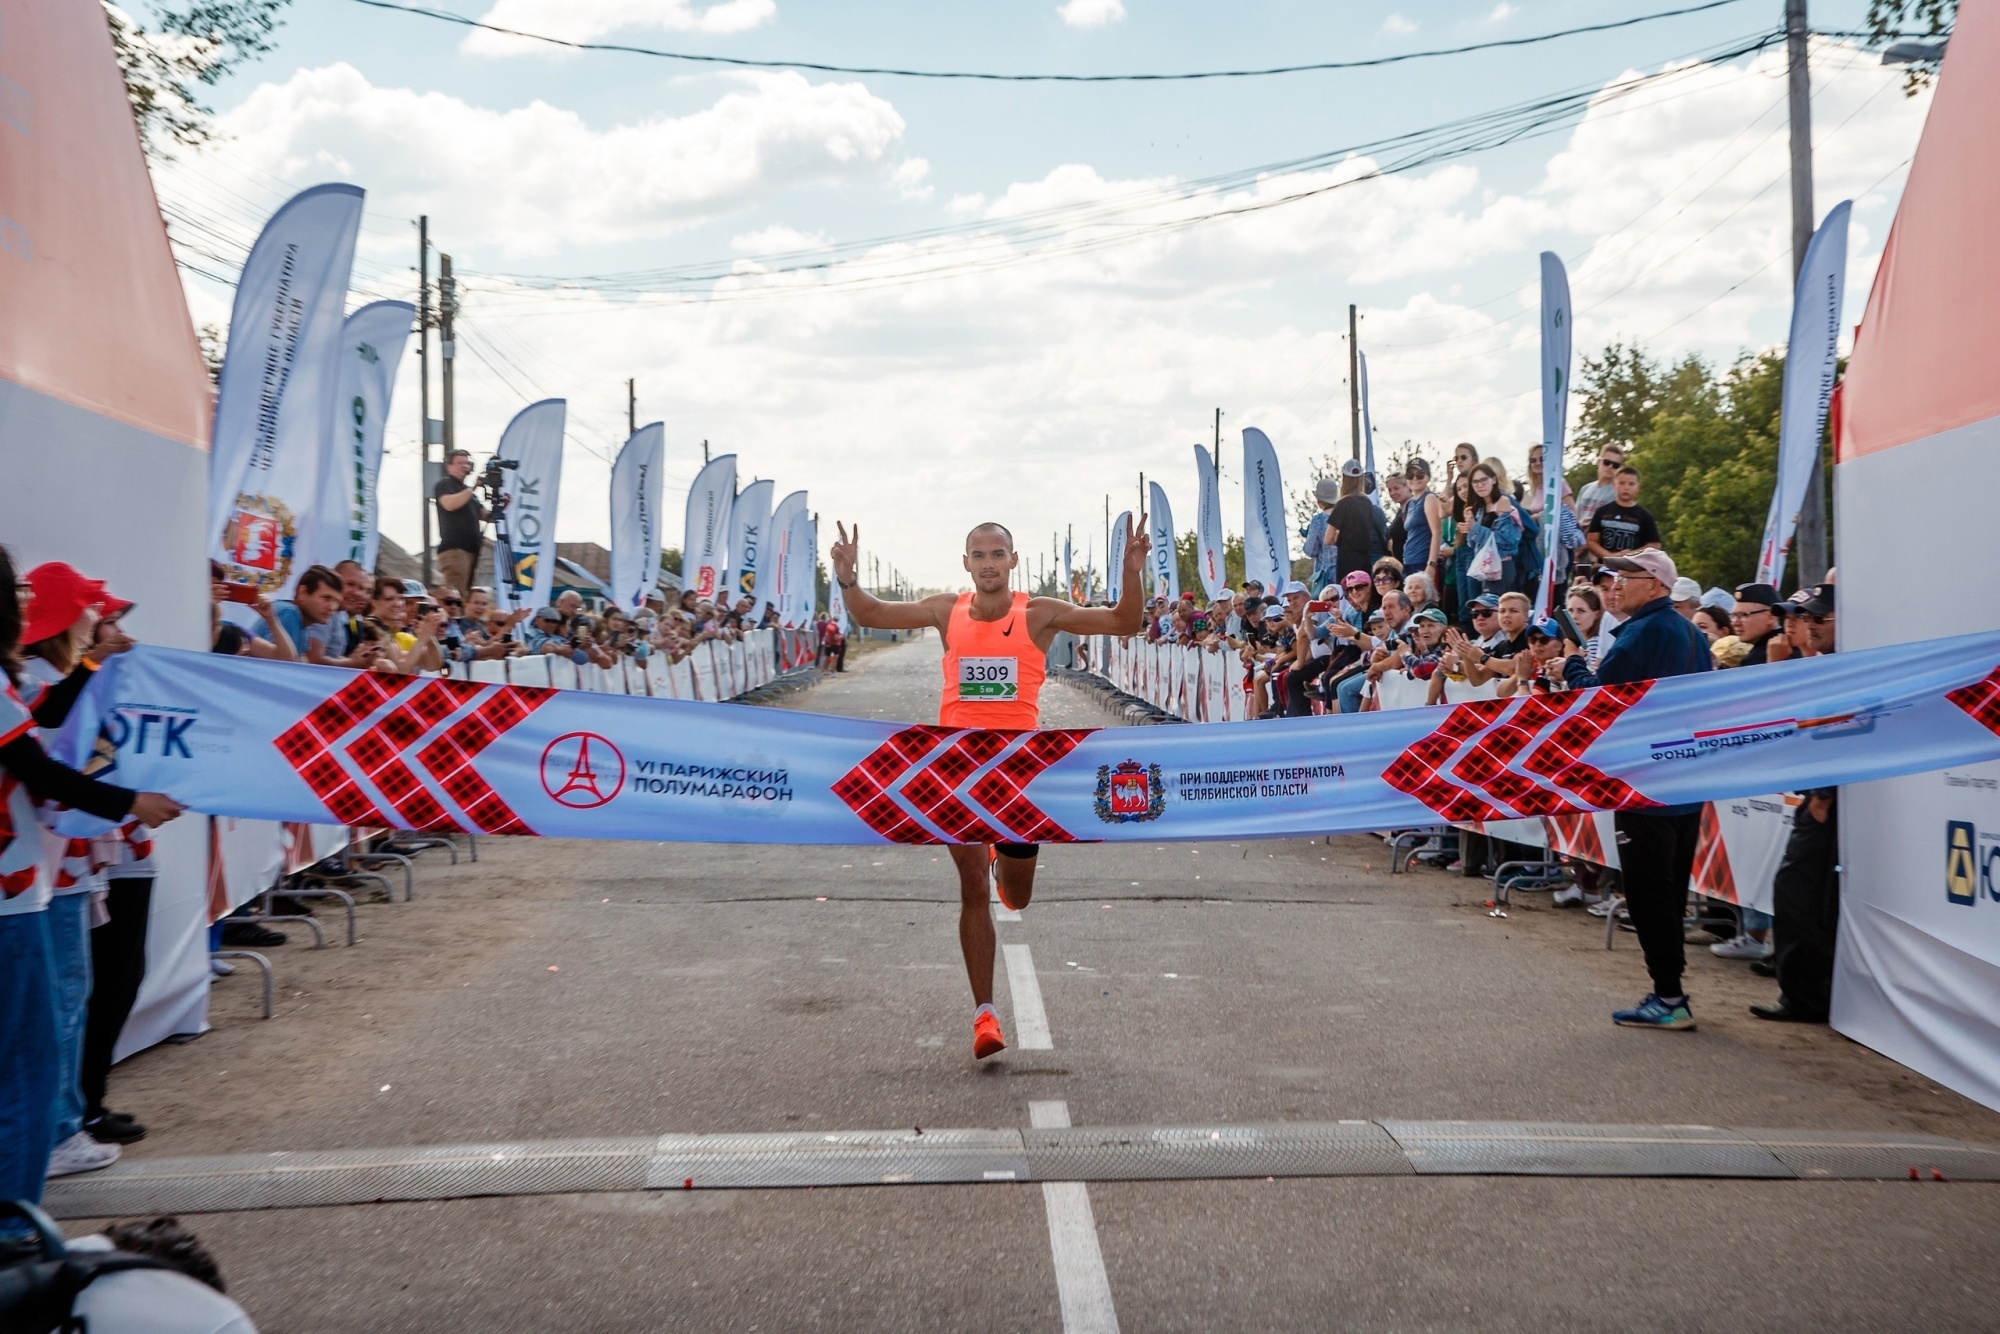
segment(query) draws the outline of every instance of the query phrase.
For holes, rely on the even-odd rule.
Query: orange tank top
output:
[[[970,616],[972,592],[958,596],[948,621],[943,669],[943,695],[938,719],[943,726],[1028,730],[1039,726],[1039,694],[1046,675],[1044,658],[1029,634],[1026,611],[1029,594],[1015,591],[1008,616],[998,621],[979,621]]]

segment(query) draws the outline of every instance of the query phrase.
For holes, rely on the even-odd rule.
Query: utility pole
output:
[[[1810,108],[1811,88],[1808,45],[1807,0],[1785,0],[1785,26],[1788,57],[1792,226],[1795,287],[1815,227]],[[1810,587],[1822,581],[1828,566],[1825,485],[1819,442],[1815,443],[1805,502],[1797,524],[1797,555],[1800,586]]]
[[[427,214],[418,219],[420,260],[419,267],[420,280],[418,309],[420,382],[420,465],[419,474],[422,541],[420,556],[423,580],[427,588],[433,583],[431,522],[431,498],[429,492],[429,471],[431,438],[430,399],[430,332],[433,322],[430,300]]]
[[[1350,303],[1348,336],[1350,369],[1348,378],[1350,390],[1351,456],[1357,462],[1361,456],[1360,425],[1360,401],[1358,381],[1359,369],[1357,307]]]
[[[710,456],[709,441],[704,439],[702,443],[704,462],[705,467],[710,461]]]
[[[628,436],[636,433],[636,383],[634,379],[628,378]]]
[[[454,318],[457,307],[457,296],[450,255],[441,253],[439,266],[441,379],[442,441],[445,459],[449,459],[455,443],[454,361],[455,355]]]

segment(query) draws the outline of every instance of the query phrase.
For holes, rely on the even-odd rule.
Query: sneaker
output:
[[[1635,1008],[1613,1012],[1614,1025],[1679,1030],[1692,1030],[1696,1026],[1687,996],[1669,1005],[1656,994],[1648,994]]]
[[[86,1133],[80,1131],[58,1145],[51,1154],[45,1176],[50,1179],[102,1169],[115,1163],[122,1153],[118,1145],[100,1143]]]
[[[1617,896],[1613,896],[1603,899],[1587,908],[1590,916],[1602,918],[1623,907],[1623,899]]]
[[[1776,978],[1777,971],[1773,957],[1753,961],[1750,965],[1750,969],[1754,974],[1769,978]]]
[[[1738,934],[1734,938],[1708,946],[1711,952],[1720,958],[1740,960],[1761,960],[1771,957],[1774,952],[1773,946],[1768,942],[1757,940],[1746,932]]]
[[[136,1142],[146,1137],[148,1129],[126,1114],[107,1111],[96,1117],[85,1119],[84,1132],[101,1144],[123,1145]]]
[[[1552,897],[1552,906],[1562,908],[1584,906],[1585,896],[1583,889],[1579,886],[1573,885],[1565,889],[1557,891]]]
[[[211,956],[209,967],[213,977],[226,977],[234,974],[236,968],[227,960]]]
[[[996,1015],[991,1011],[981,1011],[976,1017],[974,1027],[974,1042],[973,1047],[975,1058],[982,1060],[997,1053],[1005,1048],[1004,1036]]]

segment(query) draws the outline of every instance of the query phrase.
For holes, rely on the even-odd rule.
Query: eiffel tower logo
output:
[[[612,743],[595,733],[575,732],[556,739],[544,753],[542,763],[544,788],[554,800],[572,808],[590,808],[605,805],[615,797],[622,788],[625,772],[623,756]],[[554,751],[569,740],[576,740],[577,750],[565,773]],[[610,754],[602,774],[593,760],[592,743]],[[559,775],[562,781],[556,786],[551,780]]]

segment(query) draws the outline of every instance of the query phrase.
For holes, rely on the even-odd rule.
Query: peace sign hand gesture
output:
[[[851,538],[844,524],[836,522],[837,540],[829,547],[829,559],[835,579],[844,585],[854,581],[857,566],[859,527],[857,522]]]

